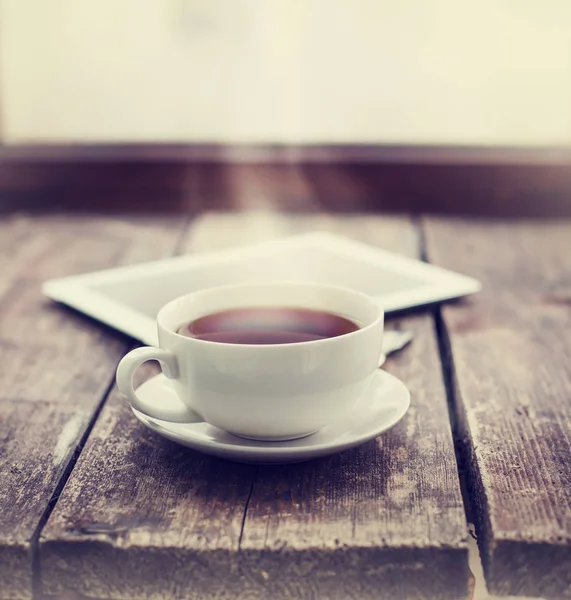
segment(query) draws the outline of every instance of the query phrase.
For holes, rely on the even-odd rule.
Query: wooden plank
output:
[[[571,278],[571,221],[511,223],[428,219],[425,224],[428,254],[435,263],[472,275],[482,280],[485,290],[468,301],[444,307],[443,317],[452,355],[455,376],[459,433],[464,438],[471,493],[477,524],[477,533],[488,585],[493,593],[571,599],[571,478]]]
[[[180,234],[181,224],[169,220],[44,217],[16,217],[0,220],[0,384],[0,412],[2,423],[0,448],[0,598],[13,600],[31,598],[33,585],[31,562],[35,555],[36,531],[83,435],[111,383],[115,366],[130,342],[124,337],[78,314],[48,302],[40,293],[40,284],[46,278],[157,258],[172,253]]]
[[[223,594],[230,589],[227,573],[234,572],[243,516],[254,474],[254,467],[233,464],[193,452],[161,438],[148,430],[137,421],[116,392],[106,404],[101,416],[41,538],[41,565],[44,594],[59,594],[69,590],[75,590],[91,598],[119,599],[128,598],[203,598],[197,590],[210,589],[213,598],[240,597]]]
[[[460,494],[437,347],[431,317],[426,315],[388,321],[391,327],[400,326],[414,329],[416,339],[407,351],[389,360],[386,368],[407,383],[412,392],[413,406],[406,420],[386,435],[357,449],[323,460],[289,467],[259,468],[246,516],[241,548],[251,578],[264,588],[268,597],[363,598],[459,598],[466,595],[468,578],[464,513]],[[408,219],[363,217],[338,219],[323,217],[303,220],[303,229],[325,228],[399,252],[414,256],[419,252],[416,232]]]
[[[414,327],[416,339],[408,351],[389,361],[388,369],[406,381],[413,393],[413,406],[405,421],[390,433],[354,451],[304,465],[258,468],[233,464],[181,449],[144,429],[115,394],[105,406],[84,451],[44,531],[40,545],[44,591],[54,595],[70,588],[89,596],[115,599],[172,597],[182,600],[216,598],[428,598],[463,598],[467,595],[468,573],[465,521],[432,318],[427,315],[392,321],[391,326]],[[287,217],[270,213],[253,213],[242,215],[210,215],[198,220],[186,247],[194,251],[225,247],[316,228],[337,231],[412,255],[418,252],[416,231],[408,219],[305,217]]]
[[[380,438],[354,450],[321,461],[279,469],[259,468],[247,514],[241,548],[253,577],[265,582],[268,597],[303,597],[353,599],[463,598],[467,595],[467,560],[464,543],[465,525],[461,501],[432,324],[428,317],[402,319],[401,325],[415,329],[415,341],[407,353],[389,360],[386,369],[405,380],[412,392],[414,405],[405,423]]]
[[[59,594],[71,589],[94,598],[197,598],[200,589],[209,589],[214,598],[232,597],[227,573],[235,572],[237,588],[242,580],[238,574],[236,560],[244,513],[255,473],[254,467],[229,463],[182,448],[155,435],[138,422],[115,390],[108,400],[40,541],[43,590],[46,594]],[[227,240],[226,229],[209,228],[204,237],[194,228],[181,247],[182,251],[210,249],[218,240]],[[141,380],[151,371],[147,368],[138,375]]]

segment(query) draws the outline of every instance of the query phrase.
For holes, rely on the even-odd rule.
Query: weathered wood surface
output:
[[[32,568],[38,529],[52,497],[90,421],[112,382],[114,368],[130,342],[124,337],[76,313],[59,307],[42,297],[39,286],[44,279],[161,257],[172,252],[181,231],[180,221],[138,219],[129,221],[125,219],[20,217],[0,219],[0,419],[2,424],[0,438],[0,599],[30,599],[33,586]]]
[[[409,385],[414,399],[410,413],[394,430],[356,450],[303,465],[259,468],[220,461],[179,447],[144,429],[113,391],[41,537],[40,550],[44,592],[54,595],[70,588],[92,597],[119,599],[296,598],[465,598],[469,579],[465,521],[432,317],[424,315],[389,323],[415,329],[414,344],[403,354],[391,359],[386,367]],[[249,243],[256,240],[317,228],[334,230],[412,255],[419,251],[416,230],[408,219],[289,217],[262,213],[242,216],[208,216],[198,221],[187,240],[186,249],[196,251]]]
[[[429,219],[425,224],[428,255],[437,264],[470,274],[483,280],[484,290],[462,305],[443,307],[443,314],[455,370],[459,429],[464,438],[471,493],[478,525],[477,532],[489,588],[493,593],[534,596],[557,599],[571,598],[571,221],[503,223]]]

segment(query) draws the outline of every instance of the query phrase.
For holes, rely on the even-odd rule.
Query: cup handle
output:
[[[165,376],[169,379],[175,379],[179,373],[178,363],[175,355],[166,350],[153,347],[143,347],[133,350],[123,357],[117,368],[116,380],[119,390],[131,406],[138,411],[149,417],[174,423],[200,422],[202,419],[193,411],[180,402],[180,406],[171,408],[156,406],[142,400],[136,393],[133,387],[133,376],[137,368],[146,361],[154,360],[158,361]]]

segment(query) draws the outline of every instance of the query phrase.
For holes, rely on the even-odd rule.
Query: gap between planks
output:
[[[446,326],[441,311],[440,305],[435,305],[433,309],[433,320],[446,395],[449,420],[451,428],[459,482],[463,500],[467,525],[472,522],[473,508],[468,489],[466,465],[466,449],[460,431],[459,411],[460,407],[455,387],[455,381],[454,362],[452,354],[451,345]],[[412,220],[417,231],[421,260],[427,263],[431,263],[428,253],[425,231],[420,217],[416,216]]]
[[[474,501],[469,492],[468,471],[469,451],[468,442],[462,434],[461,421],[461,414],[462,406],[457,392],[454,362],[449,334],[442,313],[441,307],[437,304],[433,310],[433,319],[447,401],[448,414],[450,423],[456,460],[459,483],[463,501],[466,520],[466,525],[469,535],[469,543],[470,569],[474,578],[470,600],[493,600],[488,592],[483,570],[482,559],[477,541],[479,528],[473,523],[477,522]],[[430,263],[424,227],[421,217],[414,217],[413,222],[416,228],[419,242],[420,256],[424,262]]]
[[[43,529],[55,507],[60,496],[74,468],[86,442],[93,428],[114,385],[114,376],[109,381],[107,386],[96,408],[91,417],[83,434],[80,438],[68,462],[63,471],[61,476],[33,534],[30,547],[31,551],[32,579],[32,592],[34,598],[42,598],[41,571],[41,565],[39,549],[39,539]]]
[[[466,519],[466,525],[469,536],[470,569],[474,578],[471,599],[476,600],[488,598],[486,582],[484,578],[482,562],[477,542],[478,533],[476,526],[472,525],[475,521],[475,510],[472,499],[469,493],[467,443],[461,434],[460,417],[461,404],[459,400],[456,388],[454,362],[450,339],[442,313],[440,305],[435,305],[433,309],[433,320],[446,396],[448,412],[457,467],[457,471]],[[415,216],[412,220],[417,232],[421,260],[427,263],[431,262],[428,253],[425,231],[421,217]]]
[[[433,311],[434,328],[437,341],[447,402],[448,411],[457,466],[457,470],[466,518],[469,542],[470,569],[474,578],[471,600],[492,600],[488,592],[483,570],[483,566],[478,543],[478,527],[473,524],[477,522],[474,501],[469,492],[470,488],[468,477],[469,445],[462,433],[460,412],[462,407],[457,390],[454,362],[449,334],[442,313],[441,307],[437,304]],[[425,232],[422,219],[418,217],[413,220],[417,229],[421,258],[424,262],[431,263],[428,252]]]

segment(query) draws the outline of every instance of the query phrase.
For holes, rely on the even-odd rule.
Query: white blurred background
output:
[[[559,0],[297,0],[0,0],[0,103],[3,142],[102,142],[177,141],[266,143],[386,143],[496,145],[571,145],[571,1]]]

